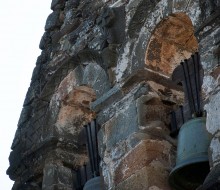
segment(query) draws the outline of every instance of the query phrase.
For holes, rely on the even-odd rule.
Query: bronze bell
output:
[[[177,190],[194,190],[203,183],[205,178],[209,172],[210,168],[209,166],[208,153],[208,149],[211,140],[211,136],[206,129],[206,120],[203,116],[189,120],[188,122],[184,123],[179,132],[177,150],[177,155],[176,164],[175,168],[171,172],[169,178],[170,185]]]
[[[102,190],[104,189],[104,185],[103,178],[101,176],[97,176],[97,177],[92,178],[85,183],[83,190]]]

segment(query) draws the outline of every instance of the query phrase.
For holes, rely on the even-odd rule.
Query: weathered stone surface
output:
[[[191,21],[188,16],[184,13],[177,13],[172,16],[170,16],[165,20],[163,22],[159,23],[152,36],[149,44],[147,49],[146,58],[146,65],[151,69],[155,71],[159,71],[166,75],[170,76],[177,64],[179,64],[181,60],[188,59],[192,53],[194,53],[198,48],[198,44],[194,35],[193,36],[194,30]]]
[[[214,135],[210,147],[210,164],[213,168],[219,166],[219,118],[218,114],[219,100],[219,36],[220,29],[219,4],[216,0],[208,1],[159,0],[155,1],[145,0],[99,0],[95,1],[83,0],[52,0],[51,7],[54,12],[50,14],[47,20],[44,34],[39,46],[43,51],[37,60],[31,83],[25,101],[18,128],[12,147],[13,151],[10,156],[10,167],[7,172],[12,180],[16,180],[13,190],[35,189],[42,189],[42,180],[45,190],[65,189],[66,190],[73,189],[70,176],[70,168],[76,169],[88,161],[85,139],[83,143],[79,143],[82,126],[97,115],[97,120],[101,127],[99,134],[99,151],[102,158],[101,167],[107,189],[130,189],[169,190],[168,180],[168,174],[175,162],[174,156],[176,141],[169,136],[169,120],[166,115],[176,105],[183,105],[184,99],[181,86],[177,86],[169,77],[179,62],[188,57],[195,51],[199,50],[204,71],[203,90],[203,97],[207,114],[207,129]],[[206,187],[206,189],[216,188],[215,184],[219,184],[218,180],[210,174],[210,178],[217,182]],[[184,114],[186,121],[191,115],[184,106]],[[43,172],[44,167],[51,171],[54,176]],[[30,112],[26,110],[27,106],[34,109]],[[178,119],[181,112],[176,112]]]
[[[33,86],[30,86],[28,89],[24,102],[24,106],[28,105],[33,101],[36,96],[36,91]]]
[[[32,106],[27,106],[23,107],[18,123],[18,126],[20,126],[25,122],[29,120],[30,120],[30,119],[32,115],[32,110],[33,110]]]
[[[63,9],[65,6],[65,0],[52,0],[51,5],[51,9],[54,10],[59,9]]]
[[[80,0],[74,0],[70,1],[67,1],[66,4],[66,8],[70,9],[75,8],[79,5]]]
[[[103,40],[107,42],[109,44],[119,44],[123,42],[125,35],[125,10],[124,6],[120,6],[122,7],[112,8],[104,8],[103,11],[98,19],[96,20],[97,24],[101,27],[103,36]],[[107,44],[106,44],[102,47],[104,48]]]
[[[100,131],[104,131],[102,134],[104,134],[104,136],[101,136],[101,133],[100,134],[99,139],[98,137],[100,146],[105,146],[107,150],[113,148],[114,148],[115,145],[121,141],[125,140],[130,134],[138,130],[137,122],[137,118],[136,107],[134,102],[127,102],[125,108],[119,111],[118,112],[116,115],[103,125],[103,126]]]
[[[210,144],[210,166],[212,167],[218,165],[220,162],[220,141],[218,136],[216,134],[212,140]]]
[[[132,38],[138,36],[138,33],[143,25],[146,19],[148,14],[152,11],[158,1],[141,1],[141,3],[139,3],[136,9],[135,13],[132,18],[129,24],[128,30],[128,34],[130,38]]]
[[[77,137],[82,129],[84,125],[91,121],[95,116],[95,113],[91,111],[89,107],[91,102],[95,99],[96,95],[95,97],[94,91],[90,88],[85,86],[81,86],[73,89],[70,93],[66,95],[62,101],[61,107],[58,115],[56,124],[55,124],[57,132],[61,135],[66,138],[72,139],[75,143],[75,146],[77,146],[78,141]]]
[[[52,190],[56,189],[60,190],[65,188],[67,189],[71,189],[72,187],[73,182],[72,181],[72,174],[71,169],[61,166],[53,164],[47,164],[44,169],[44,177],[42,187],[43,190],[47,190],[51,189]],[[59,188],[55,188],[55,186],[60,186]]]
[[[65,35],[66,35],[75,30],[80,24],[80,20],[77,18],[78,19],[74,19],[71,23],[67,24],[59,31],[55,33],[51,36],[52,40],[52,43],[55,44]]]
[[[112,88],[102,96],[91,104],[91,109],[96,112],[99,112],[100,110],[105,108],[105,106],[110,104],[110,103],[123,97],[123,93],[119,87],[117,86],[115,86]]]
[[[56,28],[59,28],[61,26],[60,17],[60,13],[59,11],[55,11],[51,13],[48,17],[46,21],[45,30],[48,31],[52,30]]]
[[[220,187],[219,172],[220,174],[220,165],[218,164],[217,166],[213,167],[208,175],[205,180],[202,186],[197,189],[199,190],[218,190]]]
[[[36,65],[33,71],[31,81],[33,82],[38,79],[40,78],[41,66],[42,68],[42,66],[38,64],[39,65]]]
[[[155,186],[162,189],[171,189],[168,183],[169,170],[171,169],[171,164],[170,160],[171,148],[172,148],[171,144],[166,141],[150,140],[143,140],[120,161],[120,163],[116,169],[115,174],[115,183],[118,184],[127,179],[139,170],[140,170],[145,167],[147,168],[146,174],[147,183],[145,187],[144,186],[145,189],[150,188],[152,188],[152,186]]]
[[[55,114],[59,111],[59,107],[61,106],[61,103],[64,99],[74,88],[75,87],[79,86],[82,82],[83,70],[81,66],[78,66],[65,77],[60,83],[56,91],[53,95],[50,102],[50,108],[53,112],[51,113],[55,113],[52,115],[57,115]]]
[[[218,119],[220,115],[219,116],[220,100],[220,95],[218,92],[216,95],[210,96],[210,100],[209,104],[207,104],[205,105],[205,109],[207,112],[207,121],[206,126],[207,124],[207,129],[210,133],[214,134],[219,130],[219,126]]]
[[[52,43],[51,42],[51,37],[49,32],[45,32],[42,37],[40,42],[39,47],[42,51],[43,50],[46,48],[47,48],[48,44]]]
[[[98,98],[110,89],[110,85],[107,74],[106,74],[105,70],[101,68],[98,64],[94,63],[89,63],[88,66],[86,66],[84,73],[83,80],[83,84],[85,84],[92,87],[95,90],[97,98]]]
[[[164,104],[161,100],[161,99],[157,97],[153,97],[152,95],[141,96],[137,101],[137,104],[138,120],[140,126],[148,126],[151,122],[156,121],[161,121],[167,124],[170,122],[169,118],[169,114],[173,108],[171,105]]]
[[[112,44],[107,47],[108,48],[103,49],[102,54],[102,58],[104,62],[104,65],[106,69],[111,67],[115,67],[117,62],[118,55],[117,50],[118,45],[117,44],[113,45],[115,44]]]
[[[148,169],[147,167],[143,167],[143,168],[135,172],[128,178],[122,182],[117,185],[115,189],[120,190],[129,190],[133,189],[138,190],[147,190],[149,189],[148,182],[148,178],[149,172],[148,174]]]

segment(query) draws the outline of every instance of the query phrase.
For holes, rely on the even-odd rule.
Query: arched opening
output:
[[[194,35],[194,29],[191,21],[189,17],[184,13],[180,12],[181,13],[176,13],[172,14],[161,21],[156,27],[153,32],[148,45],[146,53],[145,62],[147,68],[160,73],[164,75],[169,77],[172,73],[175,68],[182,60],[190,58],[191,54],[192,54],[198,50],[198,43]]]
[[[200,187],[209,171],[208,154],[209,135],[208,134],[205,127],[205,117],[203,117],[202,112],[203,108],[200,107],[201,102],[201,77],[202,70],[199,57],[197,52],[198,50],[198,43],[194,34],[194,29],[190,18],[184,13],[175,13],[161,21],[154,30],[149,42],[146,54],[145,61],[147,69],[171,79],[178,85],[183,86],[184,96],[184,102],[181,103],[181,109],[174,111],[171,124],[178,126],[177,135],[179,131],[176,159],[176,164],[169,177],[169,181],[172,187],[179,189],[194,189]],[[180,117],[176,117],[176,113],[180,115]],[[199,133],[200,138],[196,139]],[[182,122],[177,120],[181,118]],[[201,156],[202,152],[205,155]]]

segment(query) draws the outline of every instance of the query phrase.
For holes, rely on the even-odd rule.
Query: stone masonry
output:
[[[76,170],[88,161],[88,155],[81,132],[84,125],[96,118],[101,128],[98,133],[98,147],[101,160],[100,167],[101,175],[104,180],[105,189],[114,190],[171,190],[168,180],[169,174],[175,165],[177,143],[177,139],[170,136],[170,112],[186,102],[182,86],[172,81],[172,73],[182,60],[189,59],[192,54],[199,52],[203,70],[202,97],[202,107],[207,113],[206,129],[212,136],[209,152],[210,173],[200,188],[204,190],[220,189],[220,77],[220,0],[214,0],[112,0],[52,0],[51,7],[53,11],[46,20],[45,30],[39,45],[41,52],[37,59],[18,124],[17,130],[12,144],[9,158],[10,166],[6,172],[14,182],[13,190],[72,190],[76,188],[73,182],[76,177]]]

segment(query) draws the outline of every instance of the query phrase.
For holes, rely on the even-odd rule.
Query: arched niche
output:
[[[147,68],[154,71],[162,74],[168,77],[170,77],[173,71],[176,67],[182,60],[190,58],[191,55],[198,50],[198,43],[196,38],[194,35],[194,28],[190,19],[185,13],[181,12],[177,13],[174,13],[160,21],[153,31],[147,47],[145,59],[145,63]]]

